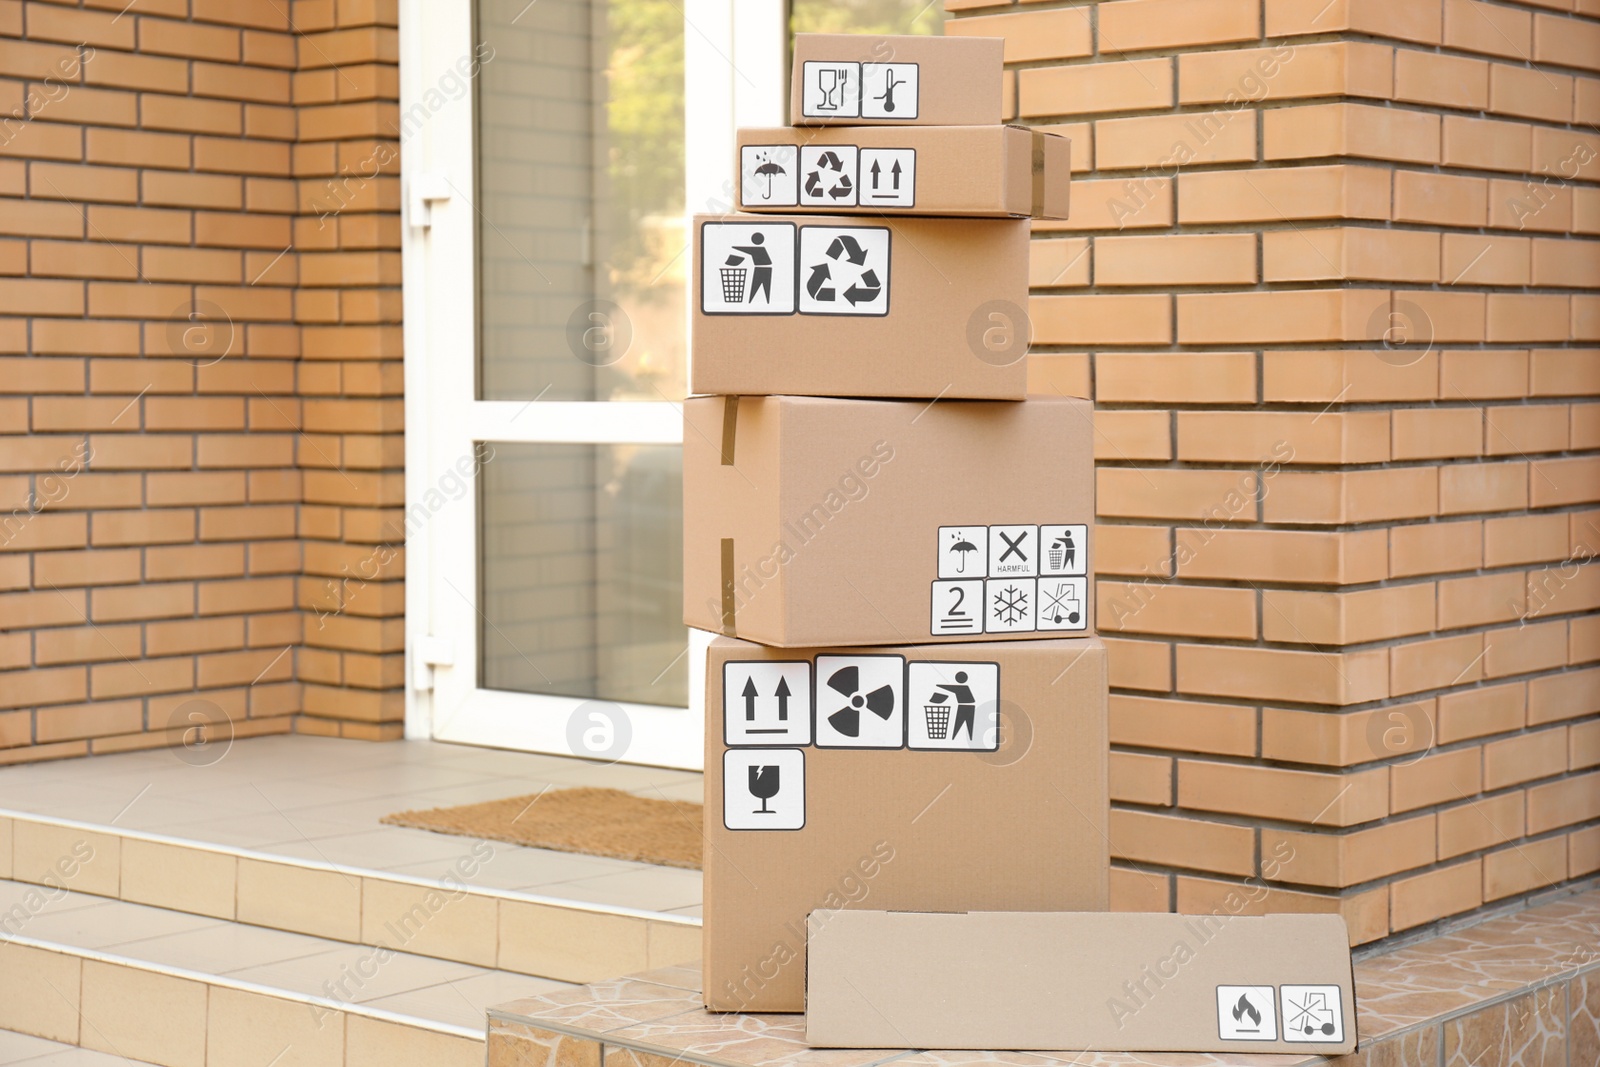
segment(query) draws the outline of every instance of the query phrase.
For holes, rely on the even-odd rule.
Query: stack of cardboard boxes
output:
[[[804,1012],[813,1043],[867,1047],[1187,1049],[1348,1051],[1354,1030],[1346,934],[1339,916],[1216,917],[1108,916],[1106,649],[1092,634],[1093,408],[1087,400],[1026,396],[1028,217],[1066,217],[1069,144],[1062,138],[1002,124],[1002,42],[997,39],[801,35],[794,44],[791,128],[740,131],[740,214],[695,219],[693,363],[684,430],[685,622],[713,633],[706,678],[704,1000],[711,1011]]]
[[[685,616],[689,625],[721,634],[708,654],[704,994],[711,1010],[802,1012],[808,915],[845,909],[1104,911],[1108,892],[1105,649],[1091,634],[1093,487],[1091,403],[1079,399],[1026,397],[1028,217],[1065,217],[1070,145],[1062,138],[1002,124],[1000,40],[816,35],[796,38],[792,128],[741,130],[739,206],[758,213],[696,218],[692,393],[685,407]]]

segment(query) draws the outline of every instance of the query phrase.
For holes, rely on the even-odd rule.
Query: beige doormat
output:
[[[608,857],[666,866],[696,869],[702,868],[702,804],[644,798],[615,789],[583,787],[567,789],[550,789],[542,793],[460,806],[400,812],[383,817],[381,823],[560,851]]]

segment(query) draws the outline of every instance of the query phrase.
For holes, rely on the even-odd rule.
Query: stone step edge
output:
[[[83,832],[129,839],[246,859],[256,862],[289,866],[429,889],[463,889],[471,895],[592,913],[698,928],[703,924],[700,918],[619,905],[611,905],[513,889],[475,885],[462,881],[457,887],[436,879],[271,853],[155,832],[92,823],[0,807],[0,819],[61,827]],[[33,883],[19,873],[14,871],[10,880]],[[75,891],[104,896],[75,887]]]
[[[0,938],[0,946],[16,946],[146,972],[321,1009],[460,1038],[483,1042],[486,1038],[485,1029],[474,1029],[445,1022],[406,1015],[380,1008],[262,984],[121,955],[104,949],[96,949],[17,934]]]

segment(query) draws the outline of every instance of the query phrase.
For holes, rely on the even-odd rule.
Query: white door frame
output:
[[[439,81],[476,53],[470,0],[400,0],[400,42],[404,376],[406,431],[406,736],[572,755],[568,731],[581,699],[483,689],[479,686],[476,478],[457,496],[451,471],[476,473],[476,443],[539,442],[681,444],[681,413],[674,403],[481,401],[476,399],[476,226],[473,92],[452,99],[439,93]],[[685,0],[686,201],[691,213],[731,211],[735,126],[782,124],[786,87],[787,4],[782,0]],[[633,739],[622,761],[695,768],[701,766],[705,633],[689,631],[689,710],[610,702],[623,710]],[[604,732],[617,724],[586,722]]]

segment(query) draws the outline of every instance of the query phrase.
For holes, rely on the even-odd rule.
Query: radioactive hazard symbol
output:
[[[881,316],[889,314],[891,233],[886,227],[804,226],[800,232],[799,311],[803,314]]]

